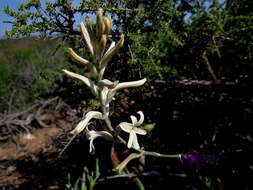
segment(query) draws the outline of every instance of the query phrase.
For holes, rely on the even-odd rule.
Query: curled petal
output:
[[[105,131],[96,131],[92,130],[88,132],[89,139],[95,139],[99,137],[101,137],[107,140],[112,140],[113,138],[113,137],[109,132]]]
[[[81,22],[80,25],[81,31],[88,47],[88,48],[92,55],[94,55],[94,51],[91,41],[89,34],[83,22]]]
[[[136,81],[128,82],[119,83],[112,91],[117,91],[124,88],[132,88],[141,86],[146,82],[146,78]]]
[[[94,148],[93,142],[96,138],[101,137],[107,140],[112,140],[113,138],[113,137],[109,132],[105,131],[98,131],[90,130],[92,131],[87,130],[87,134],[88,138],[90,141],[90,152],[94,152],[95,150],[95,146]]]
[[[132,123],[133,126],[136,126],[137,120],[138,119],[134,116],[130,116]]]
[[[80,80],[86,84],[95,96],[99,95],[98,94],[98,88],[91,80],[84,76],[74,73],[64,69],[63,72],[67,74],[69,76],[73,78],[75,78]]]
[[[142,85],[146,82],[146,78],[144,78],[144,79],[136,81],[128,82],[119,83],[116,87],[112,89],[108,95],[109,96],[108,99],[111,100],[118,90],[126,88],[131,88],[138,87]]]
[[[136,124],[136,126],[140,126],[144,121],[144,115],[142,111],[140,111],[136,112],[140,115],[140,119],[139,120]]]
[[[74,52],[72,48],[68,48],[68,52],[71,57],[78,62],[84,64],[85,65],[89,63],[89,61],[79,56]]]
[[[90,142],[89,147],[89,151],[90,153],[94,153],[95,152],[95,148],[93,144],[94,139],[91,139]]]
[[[83,120],[79,122],[75,129],[70,132],[72,134],[78,134],[84,130],[87,126],[89,121],[93,118],[98,119],[102,119],[102,113],[95,111],[92,111],[88,112]]]
[[[133,127],[133,125],[129,123],[125,122],[123,122],[119,124],[119,127],[124,131],[128,133],[130,133]]]

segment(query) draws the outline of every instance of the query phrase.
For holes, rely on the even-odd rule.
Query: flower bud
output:
[[[114,171],[117,171],[118,173],[122,173],[122,172],[128,163],[132,160],[140,157],[141,155],[142,154],[133,153],[131,154],[123,161],[115,168],[114,167]]]
[[[104,20],[105,29],[104,30],[104,34],[109,35],[110,32],[112,27],[112,21],[111,16],[107,16]]]
[[[103,9],[99,8],[101,9],[98,9],[97,14],[96,30],[96,32],[97,39],[100,39],[101,35],[104,33],[105,25],[104,27],[103,16]]]
[[[94,51],[91,41],[90,36],[83,22],[80,23],[80,28],[84,38],[88,47],[88,48],[92,55],[94,55]]]

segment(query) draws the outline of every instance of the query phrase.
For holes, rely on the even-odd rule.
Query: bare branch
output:
[[[217,80],[217,78],[214,72],[214,70],[213,70],[211,65],[207,57],[205,51],[203,55],[202,56],[202,57],[204,60],[207,66],[207,68],[209,72],[214,80]]]
[[[160,80],[156,80],[153,82],[160,84],[158,83],[163,84],[172,84],[189,85],[204,85],[202,86],[215,85],[219,84],[228,85],[234,85],[238,83],[231,81],[226,81],[218,80],[214,81],[204,80],[190,80],[186,79],[184,80],[180,80],[168,81]]]

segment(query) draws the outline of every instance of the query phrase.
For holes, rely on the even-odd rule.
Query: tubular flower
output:
[[[74,134],[78,134],[84,130],[87,126],[89,121],[93,118],[98,119],[102,119],[102,113],[101,113],[97,111],[91,111],[87,113],[85,117],[85,119],[81,120],[78,124],[75,129],[70,132],[70,133]]]
[[[87,137],[90,141],[90,144],[89,149],[90,153],[94,152],[95,150],[95,146],[94,148],[93,142],[96,138],[101,137],[107,140],[112,140],[113,138],[113,137],[109,132],[105,131],[101,131],[89,130],[87,127],[86,129],[86,133]]]
[[[98,74],[96,67],[91,63],[87,60],[83,58],[76,54],[72,48],[68,48],[68,52],[67,50],[68,53],[72,58],[74,60],[78,63],[85,65],[89,70],[93,77],[96,77]]]
[[[106,104],[110,103],[110,102],[113,98],[118,90],[124,89],[127,88],[132,88],[141,86],[146,82],[146,78],[136,81],[126,82],[119,83],[118,81],[112,82],[106,79],[102,80],[98,82],[98,85],[103,86],[103,93],[102,97],[103,101]]]
[[[135,149],[140,149],[140,147],[138,143],[137,135],[136,134],[142,135],[146,135],[147,132],[143,129],[139,128],[136,127],[140,126],[143,123],[144,119],[144,115],[142,111],[140,111],[137,112],[140,116],[139,122],[135,116],[130,116],[131,118],[132,123],[123,122],[119,124],[119,127],[124,131],[128,133],[129,133],[129,138],[127,146],[129,148],[133,147]]]
[[[86,84],[91,91],[95,96],[98,96],[98,89],[97,85],[95,85],[93,81],[92,81],[88,78],[84,76],[74,73],[64,69],[63,72],[69,76],[69,77],[74,78],[80,80]]]

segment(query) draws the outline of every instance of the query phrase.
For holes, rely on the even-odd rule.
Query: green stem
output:
[[[123,139],[123,138],[118,135],[117,134],[117,138],[121,143],[126,144],[128,143]]]
[[[100,91],[100,103],[104,119],[107,126],[110,131],[114,131],[113,126],[112,128],[111,122],[108,116],[107,109],[106,111],[106,107],[103,103],[102,98],[102,89],[98,90]]]
[[[110,119],[106,116],[105,120],[106,124],[110,131],[114,131],[113,127],[112,127]],[[104,114],[104,113],[103,112],[103,114]]]
[[[143,153],[145,155],[157,157],[168,158],[179,158],[183,155],[181,154],[162,154],[155,152],[146,151],[140,150],[136,150],[139,151],[141,153]]]
[[[150,151],[146,151],[138,149],[134,149],[144,155],[149,156],[151,156],[163,158],[179,158],[183,155],[181,154],[163,154],[155,152]],[[117,136],[118,139],[121,143],[126,144],[128,143],[123,139],[123,138],[118,135]]]
[[[145,190],[144,184],[143,184],[139,178],[137,178],[139,177],[135,178],[135,182],[139,190]]]

